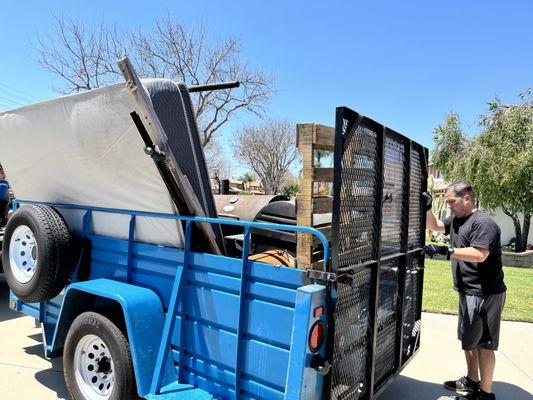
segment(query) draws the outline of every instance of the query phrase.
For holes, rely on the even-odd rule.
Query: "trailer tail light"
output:
[[[321,347],[324,341],[324,325],[322,321],[317,321],[312,327],[310,332],[309,339],[309,348],[311,352],[316,353]]]

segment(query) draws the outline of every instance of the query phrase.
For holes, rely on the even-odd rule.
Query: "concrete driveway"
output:
[[[0,277],[0,399],[5,400],[45,400],[68,399],[68,394],[63,379],[61,358],[51,361],[44,360],[40,329],[34,327],[34,320],[28,317],[24,317],[8,309],[8,287]],[[465,370],[463,358],[459,343],[456,339],[456,317],[436,314],[423,314],[421,351],[391,386],[385,392],[379,400],[434,400],[452,394],[441,387],[441,382],[447,379],[459,377]],[[497,354],[496,379],[494,389],[498,400],[533,400],[533,324],[504,322],[502,326],[500,350]]]
[[[422,325],[421,350],[392,385],[385,391],[379,400],[431,400],[438,399],[442,396],[448,396],[452,393],[442,387],[442,381],[457,378],[466,373],[466,366],[460,344],[456,338],[457,334],[457,316],[423,313]],[[504,321],[501,327],[500,348],[496,355],[496,362],[495,381],[493,390],[498,400],[533,400],[533,324],[525,323]]]
[[[41,332],[40,328],[35,328],[34,319],[12,311],[8,307],[8,300],[9,290],[4,280],[0,277],[0,399],[5,400],[42,400],[65,399],[69,398],[63,379],[61,358],[52,361],[44,360]]]

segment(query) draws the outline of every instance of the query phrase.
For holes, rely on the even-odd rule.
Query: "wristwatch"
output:
[[[454,252],[455,251],[453,247],[449,246],[447,249],[447,257],[449,260],[451,256]]]

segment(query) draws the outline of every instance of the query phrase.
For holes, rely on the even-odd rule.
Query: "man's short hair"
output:
[[[470,196],[475,199],[475,194],[474,192],[471,184],[465,181],[458,181],[449,185],[446,189],[446,191],[451,190],[454,192],[455,196],[461,197],[461,198],[468,194]]]

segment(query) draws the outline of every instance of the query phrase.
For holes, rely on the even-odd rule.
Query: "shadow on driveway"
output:
[[[57,357],[50,360],[52,366],[48,369],[39,371],[35,373],[35,379],[42,385],[55,392],[58,399],[69,399],[68,391],[65,385],[63,374],[63,370],[62,357]],[[23,348],[25,352],[30,355],[35,355],[44,359],[44,351],[42,341],[42,336],[40,334],[36,334],[28,336],[37,342],[37,344]]]
[[[35,379],[42,385],[48,388],[56,393],[58,399],[68,399],[70,398],[64,381],[63,372],[57,371],[53,368],[50,369],[39,371],[35,373]]]
[[[440,384],[422,381],[400,375],[390,387],[386,389],[384,393],[379,398],[379,400],[435,400],[452,398],[455,396],[453,392],[447,390]],[[494,381],[493,391],[496,395],[497,400],[533,400],[533,395],[517,386],[504,382]]]
[[[19,313],[12,311],[9,307],[9,288],[2,275],[0,278],[0,323],[4,321],[10,320],[16,318],[22,317],[23,315]]]

